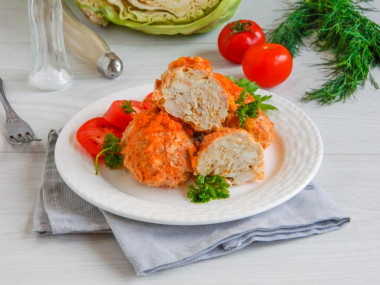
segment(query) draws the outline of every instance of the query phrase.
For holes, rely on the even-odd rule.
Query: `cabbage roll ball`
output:
[[[251,134],[260,142],[264,149],[270,146],[270,145],[274,140],[275,136],[275,132],[274,123],[270,120],[266,114],[259,110],[256,118],[247,117],[246,123],[243,128],[247,130]],[[237,107],[236,102],[240,95],[243,90],[243,88],[237,85],[230,79],[221,74],[215,73],[216,78],[221,82],[227,92],[230,96],[230,102],[229,106],[228,115],[226,119],[223,123],[223,127],[234,128],[241,128],[239,120],[237,114]],[[245,103],[249,103],[254,101],[254,97],[249,94],[247,100],[246,98]]]
[[[275,138],[275,134],[274,123],[270,120],[266,114],[259,110],[258,115],[256,118],[247,117],[246,124],[245,122],[244,129],[246,130],[257,140],[259,141],[264,149],[268,148]],[[240,124],[236,112],[231,111],[225,122],[222,124],[226,127],[233,128],[240,128]]]
[[[160,112],[149,111],[136,114],[133,121],[126,129],[123,135],[122,141],[124,146],[122,152],[124,156],[124,165],[138,181],[148,186],[157,187],[175,187],[188,179],[189,175],[193,171],[190,158],[195,149],[192,140],[187,134],[180,123],[174,120],[166,112]]]
[[[226,119],[229,103],[228,94],[221,83],[215,78],[210,65],[207,64],[206,60],[197,57],[193,59],[189,58],[181,58],[169,65],[169,69],[162,74],[161,79],[156,81],[155,90],[153,94],[153,100],[157,105],[168,113],[190,125],[195,131],[208,131],[215,130],[222,127],[222,122]]]
[[[246,130],[240,129],[224,128],[206,136],[200,146],[197,155],[193,160],[195,175],[201,175],[205,176],[220,175],[225,177],[233,184],[241,184],[255,180],[262,180],[264,177],[264,152],[260,143],[250,134]]]

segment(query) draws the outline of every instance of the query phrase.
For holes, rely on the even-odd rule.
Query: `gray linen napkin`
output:
[[[117,240],[122,250],[135,269],[137,275],[145,275],[153,273],[159,270],[174,268],[198,261],[217,257],[233,252],[253,243],[263,241],[276,241],[302,237],[329,232],[338,229],[350,219],[322,189],[312,183],[292,199],[283,204],[263,213],[240,220],[217,224],[193,226],[176,226],[147,223],[124,218],[99,209],[80,198],[61,179],[55,165],[54,158],[54,149],[58,134],[52,130],[49,135],[45,169],[39,198],[35,210],[33,222],[33,231],[41,235],[53,235],[73,233],[95,233],[112,232]]]

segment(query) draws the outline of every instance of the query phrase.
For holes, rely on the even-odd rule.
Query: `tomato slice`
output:
[[[154,105],[151,101],[151,100],[153,93],[154,92],[152,92],[148,94],[141,103],[141,107],[146,110],[152,109],[154,106]]]
[[[121,138],[124,130],[114,126],[114,125],[110,124],[107,120],[102,117],[98,117],[91,119],[86,122],[80,127],[76,133],[77,140],[81,145],[88,152],[95,157],[102,149],[103,145],[105,136],[110,133],[114,134],[116,137]]]
[[[132,121],[134,112],[130,113],[126,113],[126,112],[122,107],[122,106],[125,102],[130,101],[133,109],[134,109],[136,113],[138,113],[144,110],[146,108],[143,107],[141,102],[132,100],[118,100],[114,101],[106,112],[103,116],[104,120],[105,119],[111,124],[115,126],[124,130],[129,124]]]

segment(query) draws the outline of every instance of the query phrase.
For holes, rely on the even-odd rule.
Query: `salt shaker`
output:
[[[30,84],[41,90],[57,90],[65,87],[71,84],[73,78],[67,61],[63,37],[62,10],[62,5],[61,0],[28,0],[28,6],[29,16],[32,39],[32,67],[29,76],[29,80]]]

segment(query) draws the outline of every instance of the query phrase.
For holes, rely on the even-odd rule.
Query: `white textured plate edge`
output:
[[[279,111],[271,112],[271,119],[276,123],[276,131],[286,146],[284,166],[274,178],[258,188],[263,198],[261,201],[244,196],[233,200],[220,200],[207,204],[192,204],[181,208],[144,201],[117,191],[103,191],[102,187],[113,188],[105,183],[100,176],[93,175],[92,161],[82,163],[81,168],[73,169],[76,161],[69,160],[75,157],[80,159],[81,155],[73,146],[72,140],[77,128],[84,122],[92,117],[101,116],[112,101],[118,99],[140,99],[147,94],[152,91],[153,86],[149,84],[120,91],[96,101],[80,111],[68,121],[59,135],[55,151],[55,157],[57,168],[62,178],[73,191],[85,200],[102,209],[120,216],[141,221],[161,224],[182,225],[199,225],[226,222],[251,216],[268,210],[285,202],[297,194],[312,180],[319,168],[322,160],[323,152],[322,139],[316,126],[302,110],[292,103],[270,92],[263,90],[259,90],[258,94],[267,95],[272,95],[271,104],[279,107]],[[74,171],[82,171],[83,177],[73,179]],[[98,108],[100,105],[103,109],[101,113],[95,114],[90,110]],[[90,182],[87,186],[82,185],[83,180]],[[300,140],[294,140],[296,136],[301,136]]]

